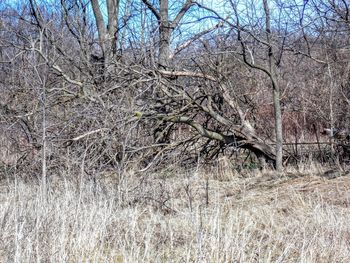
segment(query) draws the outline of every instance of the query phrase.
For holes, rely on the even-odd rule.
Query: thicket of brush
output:
[[[283,1],[135,0],[106,0],[16,1],[2,0],[0,7],[0,262],[345,262],[349,261],[349,186],[348,169],[350,142],[348,127],[350,123],[350,4],[342,0]],[[329,135],[334,135],[334,126],[342,129],[331,139],[321,132],[326,127]],[[335,171],[326,171],[326,167],[335,167]]]

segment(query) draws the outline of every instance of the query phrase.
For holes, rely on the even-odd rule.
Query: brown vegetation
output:
[[[329,136],[323,133],[325,128],[349,131],[350,119],[350,4],[343,0],[287,1],[223,1],[181,0],[107,0],[15,1],[5,0],[0,2],[0,166],[1,187],[0,216],[4,230],[0,242],[0,261],[107,262],[165,262],[255,262],[340,262],[349,258],[347,220],[348,164],[350,160],[350,141],[347,133]],[[319,163],[319,168],[303,171],[305,163]],[[336,167],[336,171],[326,172],[324,167]],[[289,174],[294,169],[299,172]]]
[[[40,184],[18,180],[1,183],[0,216],[2,220],[0,261],[4,262],[43,261],[50,262],[251,262],[345,262],[350,256],[349,235],[349,205],[350,176],[340,177],[330,180],[319,176],[325,174],[321,167],[314,166],[311,170],[289,171],[283,176],[276,176],[274,172],[263,174],[246,172],[244,176],[233,173],[231,169],[224,169],[219,172],[204,173],[200,171],[159,174],[145,174],[141,177],[129,174],[120,179],[115,173],[100,175],[93,181],[83,177],[75,180],[54,180],[49,182],[49,198],[46,202],[40,194]]]

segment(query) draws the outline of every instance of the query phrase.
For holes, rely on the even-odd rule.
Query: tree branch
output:
[[[174,71],[158,70],[159,73],[166,76],[171,77],[181,77],[179,76],[186,77],[192,77],[201,78],[213,81],[218,81],[217,78],[213,77],[213,76],[202,73],[197,72],[183,71]]]
[[[200,38],[205,35],[218,28],[223,26],[224,25],[224,21],[221,21],[212,27],[199,33],[195,35],[190,39],[184,43],[176,47],[174,52],[172,56],[173,57],[177,54],[181,52],[181,51],[185,49],[192,44],[192,43]]]
[[[66,81],[74,85],[76,85],[80,87],[83,87],[83,83],[79,81],[71,79],[58,65],[51,63],[51,66],[49,59],[38,49],[34,48],[33,50],[37,52],[45,61],[48,65],[52,67],[55,71],[57,71],[59,75],[63,77]]]
[[[107,32],[106,33],[106,28],[100,8],[98,0],[91,0],[91,3],[95,19],[96,23],[101,46],[104,53],[106,52],[105,47],[105,40]]]
[[[182,19],[186,13],[190,8],[192,6],[195,4],[192,0],[187,0],[173,21],[172,20],[171,27],[173,28],[177,27],[179,23]]]
[[[159,24],[161,20],[161,18],[160,13],[156,10],[154,6],[147,0],[142,0],[142,1],[148,8],[153,14],[157,19],[158,21]]]

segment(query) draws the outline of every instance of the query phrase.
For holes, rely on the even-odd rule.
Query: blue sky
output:
[[[234,14],[230,2],[234,2],[237,4],[240,14],[240,19],[242,24],[254,24],[263,26],[264,20],[264,15],[262,11],[262,0],[197,0],[197,1],[206,6],[213,9],[221,15],[223,18],[234,19]],[[190,37],[194,34],[207,29],[218,23],[219,21],[210,17],[215,16],[207,11],[199,10],[195,7],[192,7],[190,11],[183,19],[183,26],[175,32],[174,38],[175,42],[180,42]],[[0,7],[8,5],[13,7],[22,4],[27,3],[27,7],[29,4],[29,0],[0,0]],[[135,22],[129,24],[135,34],[139,34],[141,17],[138,14],[134,14]],[[133,3],[139,6],[140,8],[144,8],[144,6],[141,2],[141,0],[121,0],[121,14],[126,9],[127,3]],[[278,18],[276,10],[276,3],[283,4],[289,1],[277,0],[270,0],[271,13],[274,18]],[[46,6],[59,6],[61,1],[55,0],[37,0],[37,3],[45,3]],[[179,1],[171,0],[168,2],[175,4],[175,13],[177,12],[185,0]],[[152,24],[148,21],[148,28],[150,35],[153,27],[156,26],[156,22]],[[291,23],[295,18],[282,17],[286,22]],[[295,3],[302,4],[304,0],[295,0]],[[103,8],[104,4],[103,4],[101,9],[106,16],[106,8]],[[105,1],[100,0],[100,4]],[[208,17],[205,19],[202,17]]]

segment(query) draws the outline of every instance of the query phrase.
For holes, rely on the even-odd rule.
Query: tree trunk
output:
[[[109,40],[107,45],[108,51],[111,55],[111,57],[115,56],[117,49],[117,43],[118,37],[117,33],[118,27],[118,20],[119,6],[120,0],[107,0],[108,21],[108,23],[107,27]]]
[[[277,81],[275,67],[275,63],[272,43],[271,36],[271,24],[270,11],[267,0],[263,0],[264,9],[266,18],[265,24],[266,28],[266,32],[267,42],[269,46],[268,49],[268,61],[269,67],[268,74],[270,78],[272,84],[273,92],[273,101],[275,117],[275,124],[276,146],[276,170],[281,172],[283,168],[283,145],[282,122],[282,118],[280,100],[280,89]]]
[[[275,115],[275,123],[276,143],[276,170],[278,171],[282,171],[283,167],[283,158],[282,160],[283,154],[283,141],[282,122],[282,118],[280,100],[280,92],[278,84],[277,87],[274,87],[273,92],[273,99]]]
[[[274,150],[272,146],[263,142],[254,132],[249,129],[244,129],[237,127],[231,127],[231,131],[234,135],[225,135],[220,132],[207,129],[202,125],[191,118],[186,116],[174,116],[158,115],[158,119],[165,121],[176,123],[183,123],[188,125],[194,128],[201,136],[214,140],[222,142],[227,145],[232,145],[238,144],[240,148],[246,149],[252,152],[257,156],[259,160],[263,160],[273,164],[276,168],[276,155]]]
[[[108,25],[105,24],[98,0],[91,0],[91,3],[96,23],[100,45],[103,54],[104,64],[105,70],[106,70],[116,52],[117,33],[118,21],[118,16],[120,0],[107,0]]]
[[[169,0],[159,0],[159,11],[153,4],[147,0],[141,0],[153,14],[156,18],[158,23],[159,33],[159,39],[158,52],[159,50],[158,59],[158,67],[161,69],[167,69],[170,65],[171,52],[170,47],[171,36],[174,29],[178,27],[180,22],[184,16],[190,8],[195,3],[191,0],[187,0],[182,6],[180,10],[176,15],[172,22],[169,18]]]
[[[160,11],[159,32],[159,39],[160,43],[159,44],[159,60],[158,62],[160,67],[164,68],[168,68],[169,66],[170,50],[170,38],[172,31],[171,24],[169,20],[169,15],[168,0],[160,0]]]

